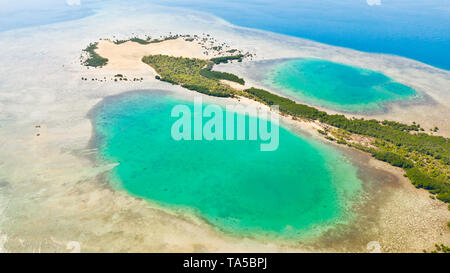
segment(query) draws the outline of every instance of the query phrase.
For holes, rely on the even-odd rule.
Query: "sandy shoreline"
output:
[[[368,219],[364,219],[346,234],[332,234],[313,244],[295,244],[286,245],[240,238],[221,233],[198,219],[174,215],[124,193],[113,191],[103,176],[112,166],[98,165],[89,158],[97,151],[88,145],[93,128],[86,114],[105,98],[131,90],[165,90],[190,98],[199,94],[156,81],[149,66],[142,67],[143,82],[82,81],[81,77],[112,78],[117,70],[88,69],[79,65],[79,54],[86,45],[100,37],[111,37],[118,34],[127,39],[131,33],[150,33],[154,36],[165,35],[171,31],[200,35],[205,31],[228,42],[231,46],[255,53],[258,59],[310,56],[317,56],[371,68],[376,68],[396,79],[413,82],[419,86],[433,89],[430,93],[438,102],[448,101],[450,73],[401,58],[355,52],[292,38],[234,27],[204,15],[156,12],[152,10],[130,10],[125,7],[110,13],[43,27],[0,33],[0,51],[4,57],[4,66],[0,67],[0,140],[0,194],[5,203],[1,210],[0,244],[5,251],[68,252],[67,244],[72,241],[80,242],[81,251],[132,252],[136,251],[259,252],[297,251],[302,252],[368,251],[365,246],[371,241],[379,241],[383,251],[402,252],[419,252],[423,249],[432,249],[435,243],[450,244],[450,235],[446,225],[450,218],[446,205],[439,201],[430,199],[427,192],[416,189],[403,178],[401,170],[371,159],[368,155],[352,156],[383,172],[385,179],[374,190],[374,196],[361,208]],[[316,133],[314,124],[301,124],[297,121],[298,126],[312,134]],[[205,101],[219,99],[204,97]],[[42,40],[43,34],[50,39]],[[430,110],[423,108],[420,113]]]

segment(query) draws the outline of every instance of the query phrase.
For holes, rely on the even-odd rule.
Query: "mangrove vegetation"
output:
[[[143,62],[151,66],[159,75],[160,80],[173,84],[180,85],[190,90],[196,91],[204,94],[221,97],[233,97],[236,93],[234,89],[222,83],[215,77],[206,77],[201,75],[200,71],[206,67],[209,62],[205,60],[180,57],[174,57],[162,55],[152,55],[150,56],[146,56],[142,58]]]
[[[242,85],[246,84],[245,83],[244,79],[240,78],[237,76],[233,74],[225,72],[214,71],[210,70],[212,69],[208,67],[200,70],[200,75],[207,78],[217,80],[226,80],[238,83]]]
[[[96,67],[101,67],[107,64],[108,60],[107,58],[104,58],[95,52],[95,48],[96,50],[97,48],[98,43],[96,42],[97,43],[92,43],[89,45],[84,49],[82,50],[85,51],[87,54],[87,58],[83,61],[83,65],[87,66]]]

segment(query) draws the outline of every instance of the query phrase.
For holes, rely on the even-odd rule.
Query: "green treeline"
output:
[[[204,77],[211,79],[216,79],[220,80],[221,79],[231,81],[244,85],[245,83],[244,79],[240,78],[237,76],[233,74],[225,72],[213,71],[212,70],[208,68],[203,68],[205,69],[201,69],[199,73]]]
[[[157,39],[153,39],[148,42],[149,43],[159,43],[164,41],[177,39],[182,36],[176,35],[170,35],[172,36],[168,36],[163,38]]]
[[[251,88],[244,91],[259,100],[269,105],[279,105],[280,112],[286,113],[298,117],[314,120],[318,120],[323,123],[342,129],[355,134],[373,137],[377,139],[385,141],[392,144],[406,154],[410,152],[417,152],[443,162],[445,166],[450,165],[450,155],[449,157],[450,145],[448,139],[440,136],[434,136],[423,133],[410,133],[410,131],[417,131],[419,127],[414,125],[410,126],[401,123],[384,121],[357,119],[349,119],[342,115],[330,115],[313,107],[301,104],[298,104],[294,101],[271,93],[261,89]],[[394,166],[400,167],[406,170],[408,176],[414,185],[429,190],[433,193],[437,193],[437,198],[446,202],[450,202],[450,185],[448,179],[440,180],[423,173],[415,166],[413,161],[392,151],[386,151],[385,148],[377,150],[351,145],[371,153],[375,158],[389,163]]]
[[[231,56],[218,57],[210,59],[210,60],[216,64],[224,63],[228,63],[228,61],[233,60],[235,60],[242,61],[242,60],[244,57],[244,55],[240,54]]]
[[[190,90],[192,90],[209,95],[221,97],[233,97],[235,94],[235,90],[228,86],[223,84],[216,78],[208,78],[201,75],[200,71],[207,66],[208,62],[209,61],[198,59],[179,57],[174,57],[163,55],[152,55],[143,57],[142,61],[154,68],[156,72],[160,75],[160,80],[175,84],[180,85]]]
[[[144,45],[150,44],[150,41],[148,40],[146,40],[136,37],[132,38],[131,37],[130,41],[138,43]]]
[[[388,125],[402,131],[417,131],[422,130],[424,129],[420,128],[420,125],[413,123],[412,125],[408,125],[393,121],[389,121],[385,120],[381,122],[381,124],[386,125]]]
[[[285,113],[296,116],[309,119],[314,119],[314,120],[326,115],[326,113],[318,110],[315,108],[306,105],[300,104],[295,103],[294,101],[284,97],[279,96],[262,89],[252,88],[244,90],[244,91],[252,95],[261,101],[269,105],[279,105],[279,110]]]
[[[101,67],[107,64],[108,60],[107,58],[104,58],[97,54],[95,51],[97,48],[98,43],[91,43],[90,45],[86,47],[83,51],[87,52],[89,56],[88,57],[83,63],[84,65],[94,67]]]
[[[432,193],[437,194],[437,198],[445,202],[450,203],[450,185],[447,180],[447,182],[438,180],[431,177],[423,173],[417,168],[411,168],[406,171],[407,176],[413,184],[415,186],[419,188],[424,188]]]
[[[325,112],[317,110],[316,108],[301,104],[297,104],[295,101],[276,95],[264,90],[253,88],[245,90],[246,91],[269,105],[279,105],[281,111],[304,118],[317,120],[335,127],[344,129],[352,133],[378,138],[392,143],[397,146],[401,146],[409,151],[416,151],[423,154],[432,156],[437,159],[441,159],[445,164],[450,165],[450,144],[447,139],[441,136],[434,136],[423,133],[412,133],[404,129],[408,126],[395,122],[380,122],[376,120],[353,119],[349,119],[342,115],[329,115]]]
[[[414,167],[414,163],[410,160],[399,155],[394,153],[380,150],[377,150],[372,152],[372,156],[379,160],[386,162],[394,166],[399,167],[406,169],[408,169]]]
[[[207,87],[199,85],[189,84],[182,84],[181,86],[185,88],[190,90],[199,92],[207,95],[219,97],[230,97],[231,95],[227,93],[217,92],[218,93],[212,92],[207,88]]]
[[[161,81],[169,83],[173,85],[178,85],[178,83],[170,79],[164,78],[160,78],[158,77],[157,79],[161,80]]]
[[[113,43],[117,45],[119,45],[129,41],[130,40],[114,40]]]

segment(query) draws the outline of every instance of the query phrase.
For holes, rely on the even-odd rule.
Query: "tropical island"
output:
[[[403,169],[406,175],[414,186],[428,190],[431,195],[444,202],[450,203],[450,143],[447,137],[426,134],[419,124],[405,124],[393,121],[384,120],[349,118],[341,114],[328,114],[311,106],[295,102],[291,99],[277,95],[265,90],[251,87],[244,87],[245,80],[233,74],[213,70],[214,65],[235,61],[240,62],[252,54],[230,54],[236,51],[220,52],[225,55],[205,60],[200,58],[178,57],[161,54],[142,56],[142,62],[152,67],[156,72],[155,79],[175,85],[179,85],[189,90],[212,96],[238,98],[243,97],[251,99],[269,106],[278,104],[281,113],[294,119],[300,119],[310,121],[317,121],[322,129],[318,129],[319,134],[328,140],[367,152],[377,159]],[[176,35],[154,40],[143,40],[135,37],[128,40],[114,41],[117,45],[127,42],[146,45],[171,40],[182,40],[192,42],[198,37]],[[87,66],[103,67],[109,60],[101,56],[96,52],[97,44],[93,42],[85,50],[90,56],[82,63]],[[365,141],[358,141],[362,136]]]
[[[302,103],[291,98],[249,85],[245,78],[232,73],[218,71],[213,68],[217,65],[226,66],[227,63],[239,63],[253,58],[254,54],[230,48],[224,43],[215,46],[213,37],[206,35],[202,37],[195,35],[171,35],[152,40],[149,36],[143,39],[135,37],[130,39],[120,40],[101,39],[99,42],[90,44],[85,50],[87,54],[82,57],[81,64],[98,69],[103,67],[112,73],[118,73],[110,80],[126,82],[125,73],[138,81],[151,75],[155,80],[173,86],[179,86],[184,89],[220,99],[249,100],[260,105],[265,105],[269,110],[272,105],[279,105],[279,112],[286,118],[297,124],[305,123],[313,124],[316,136],[336,145],[368,153],[374,158],[402,170],[403,175],[416,187],[427,190],[431,199],[436,199],[448,204],[450,200],[450,144],[447,137],[432,134],[440,129],[435,126],[429,134],[423,129],[432,125],[421,125],[415,122],[408,124],[396,121],[348,117],[348,114],[336,113],[329,114],[326,110]],[[445,251],[449,248],[440,242],[436,242],[436,248],[429,251]]]
[[[35,5],[7,4],[0,32],[2,61],[0,84],[0,252],[119,252],[284,253],[448,252],[450,243],[449,177],[450,97],[450,67],[446,24],[448,16],[442,0],[412,6],[398,1],[329,1],[332,8],[325,10],[318,1],[265,1],[263,6],[251,1],[203,1],[197,4],[186,1],[68,1],[56,5],[51,1]]]

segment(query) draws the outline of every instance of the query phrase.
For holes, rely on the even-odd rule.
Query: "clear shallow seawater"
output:
[[[363,112],[380,111],[388,103],[416,98],[418,95],[414,89],[396,82],[381,73],[374,71],[318,59],[295,59],[291,60],[287,60],[277,64],[267,72],[265,83],[279,92],[300,100],[300,101],[336,110],[352,112]]]
[[[167,96],[144,93],[131,93],[107,102],[97,108],[93,118],[99,149],[99,160],[110,163],[121,163],[110,174],[114,186],[136,196],[144,198],[170,208],[185,209],[198,215],[223,231],[239,234],[256,234],[289,237],[316,233],[336,223],[349,221],[352,216],[349,206],[352,200],[357,199],[361,190],[361,182],[357,176],[357,168],[350,163],[345,156],[333,148],[307,137],[299,137],[280,126],[280,142],[278,150],[271,152],[260,152],[260,141],[176,141],[171,138],[171,126],[176,119],[170,116],[172,107],[180,103],[194,107],[191,102],[180,101]]]

